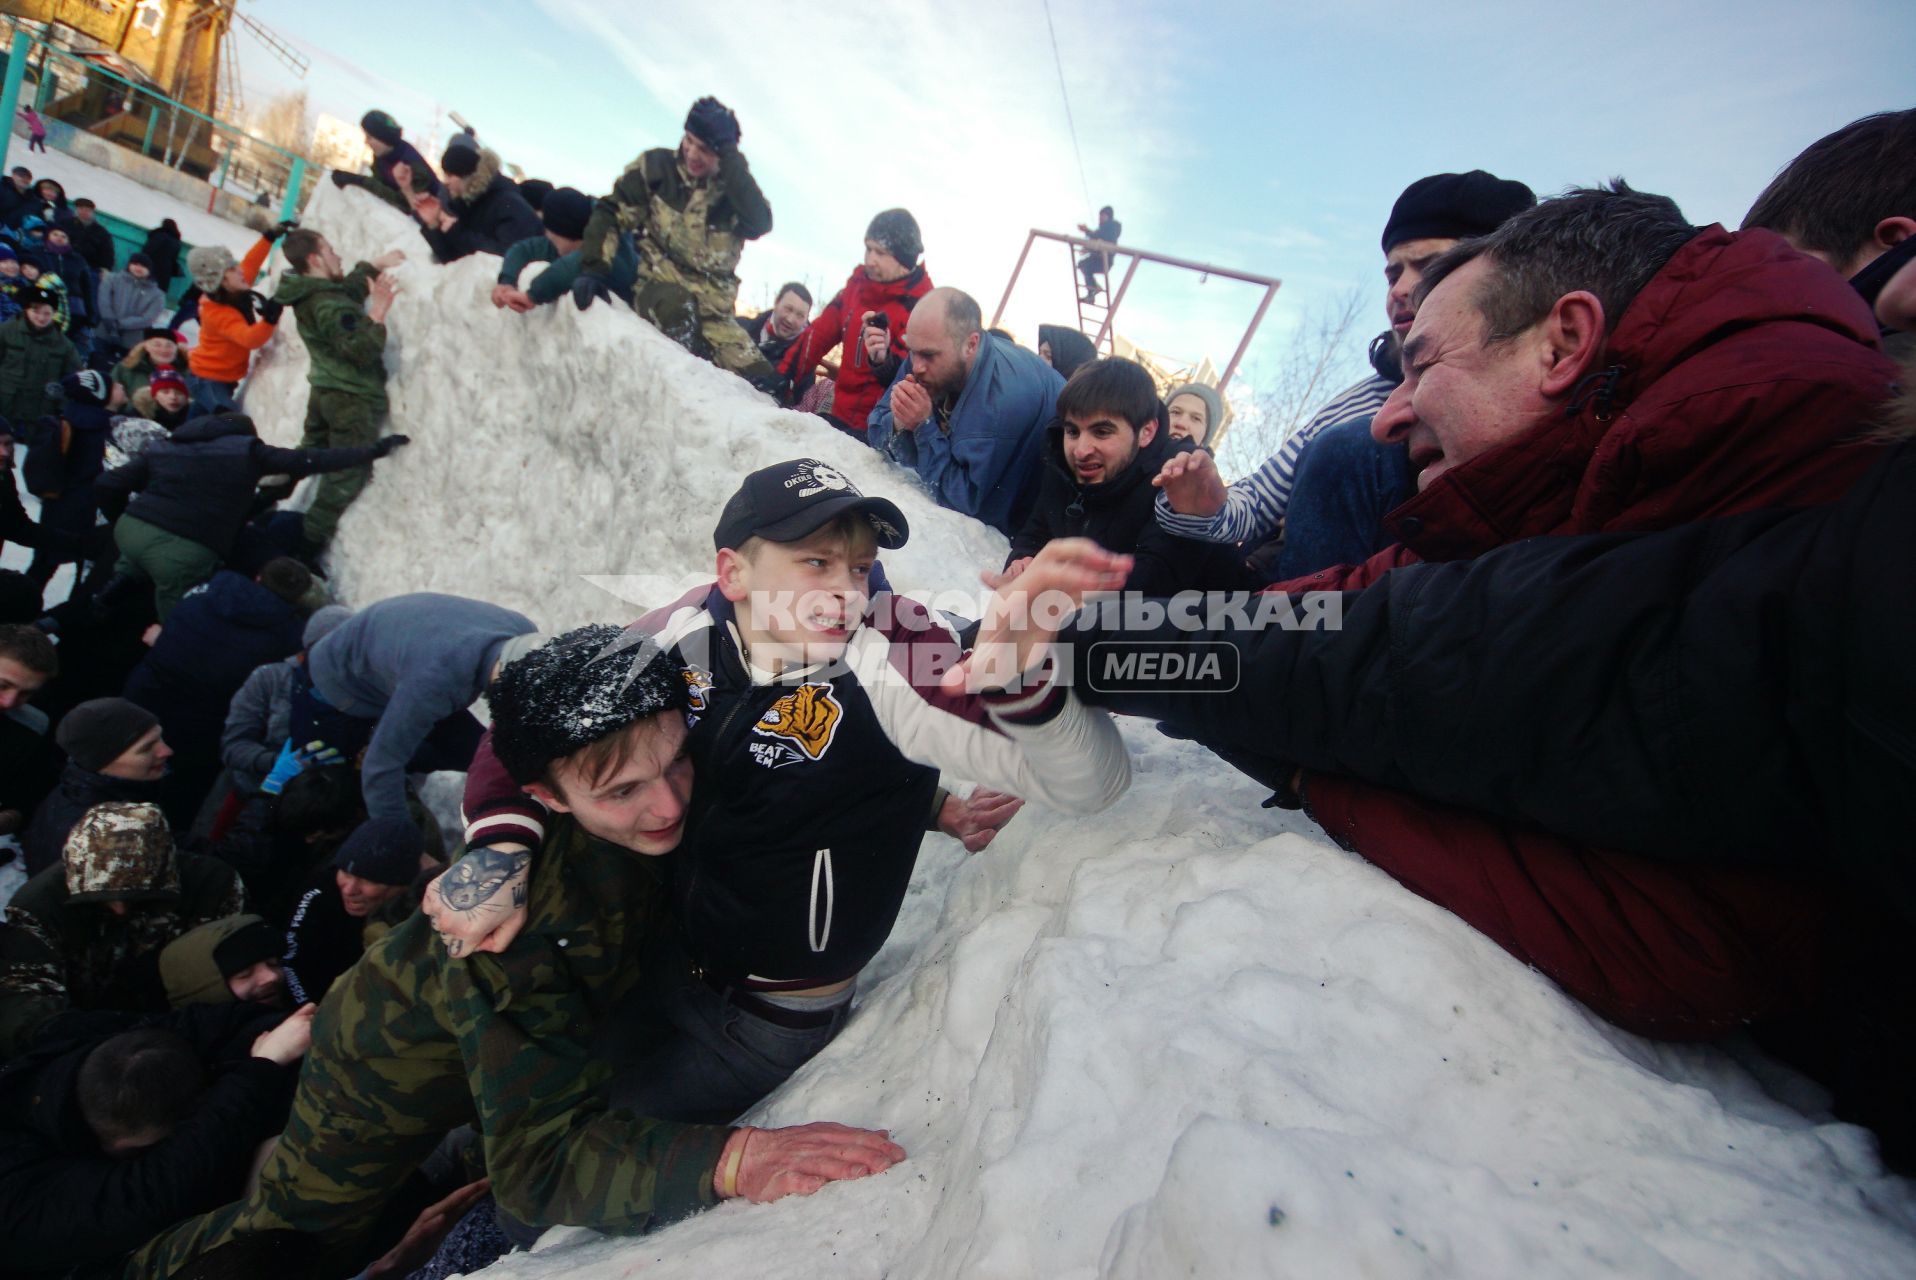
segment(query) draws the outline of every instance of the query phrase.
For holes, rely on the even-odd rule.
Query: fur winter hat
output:
[[[537,780],[550,765],[645,718],[669,710],[683,710],[687,697],[683,670],[644,632],[598,623],[567,632],[504,667],[488,692],[494,751],[510,775],[521,785]]]
[[[362,117],[361,126],[364,133],[376,140],[390,146],[396,146],[402,141],[403,132],[396,120],[387,112],[375,109],[369,111]]]
[[[919,227],[910,211],[900,208],[882,211],[873,218],[866,231],[865,238],[874,241],[886,252],[908,269],[914,268],[923,251],[923,244]]]
[[[227,269],[237,265],[237,261],[230,250],[220,245],[201,245],[190,250],[187,256],[187,268],[192,281],[204,293],[211,294],[219,288],[221,279]]]
[[[544,226],[556,235],[569,239],[582,239],[593,208],[593,200],[572,187],[553,189],[546,196],[540,209]]]

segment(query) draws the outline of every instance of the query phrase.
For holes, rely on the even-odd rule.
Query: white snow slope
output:
[[[563,1230],[487,1272],[497,1277],[1218,1277],[1471,1276],[1906,1277],[1916,1273],[1916,1196],[1880,1169],[1867,1134],[1782,1105],[1720,1049],[1659,1047],[1612,1030],[1446,913],[1410,894],[1295,815],[1259,808],[1262,792],[1201,752],[1132,722],[1136,784],[1106,815],[1072,821],[1029,807],[983,855],[928,839],[914,893],[844,1035],[752,1117],[768,1125],[824,1118],[891,1129],[911,1158],[885,1175],[762,1207],[734,1202],[640,1241]],[[362,195],[324,188],[307,218],[355,258],[403,244],[414,256],[390,324],[395,427],[414,436],[346,519],[337,558],[349,600],[427,588],[460,592],[523,608],[550,629],[592,619],[627,621],[638,608],[584,581],[585,574],[701,575],[711,570],[710,525],[743,471],[785,457],[814,453],[844,468],[863,488],[902,498],[915,536],[891,568],[899,581],[963,590],[1004,554],[998,536],[930,506],[909,479],[814,420],[776,410],[733,378],[694,361],[622,309],[554,307],[525,318],[494,311],[485,299],[494,259],[434,267],[402,218]],[[247,397],[269,438],[298,436],[305,367],[289,322]]]

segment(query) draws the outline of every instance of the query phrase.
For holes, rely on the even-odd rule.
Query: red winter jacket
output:
[[[904,332],[913,304],[933,287],[922,262],[901,279],[884,284],[871,280],[862,265],[853,271],[848,281],[793,344],[778,369],[796,382],[836,346],[843,344],[831,413],[860,434],[866,431],[868,416],[887,390],[890,379],[875,375],[859,336],[865,311],[876,311],[888,316],[890,327],[890,357],[894,362],[907,359]]]
[[[1400,541],[1362,565],[1331,569],[1272,588],[1287,591],[1360,589],[1393,567],[1418,561],[1467,559],[1507,542],[1538,535],[1657,529],[1764,507],[1823,505],[1837,500],[1879,456],[1883,446],[1867,437],[1869,419],[1897,382],[1897,368],[1879,349],[1873,316],[1844,279],[1766,230],[1731,233],[1713,225],[1682,247],[1627,307],[1609,342],[1606,368],[1617,371],[1608,406],[1594,394],[1574,413],[1453,469],[1390,514],[1385,523]],[[1308,812],[1330,835],[1543,971],[1592,1008],[1626,1028],[1664,1037],[1709,1035],[1801,1002],[1813,977],[1822,894],[1803,881],[1767,872],[1655,864],[1343,777],[1311,774],[1304,789]]]

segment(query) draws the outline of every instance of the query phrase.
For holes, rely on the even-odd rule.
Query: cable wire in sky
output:
[[[1075,128],[1075,123],[1066,86],[1057,39],[1048,0],[1044,0],[1044,9],[1060,85],[1060,89],[1077,164],[1086,210],[1091,209],[1092,203],[1086,178],[1082,154]]]

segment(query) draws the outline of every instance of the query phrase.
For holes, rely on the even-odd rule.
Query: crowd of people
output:
[[[1381,214],[1387,328],[1370,346],[1373,375],[1334,396],[1259,469],[1227,486],[1207,445],[1228,411],[1218,393],[1097,352],[1075,325],[1042,326],[1035,351],[985,324],[971,294],[930,281],[918,222],[903,208],[876,213],[846,285],[821,307],[795,282],[758,316],[736,315],[740,256],[773,225],[729,108],[701,98],[676,145],[644,152],[601,197],[508,176],[498,154],[462,132],[432,165],[383,111],[365,115],[372,170],[333,176],[413,217],[432,260],[497,256],[494,307],[626,305],[681,345],[870,447],[935,499],[1010,539],[969,623],[893,593],[880,560],[911,537],[902,508],[810,457],[746,474],[714,523],[711,581],[631,623],[547,635],[516,610],[444,594],[334,603],[324,571],[342,516],[396,447],[384,359],[399,253],[349,267],[317,228],[271,225],[242,260],[213,245],[186,253],[196,340],[157,321],[180,248],[116,272],[84,203],[20,169],[0,195],[0,414],[0,536],[35,550],[29,572],[0,574],[0,821],[27,873],[0,925],[0,1219],[19,1275],[434,1277],[470,1271],[560,1223],[639,1234],[730,1197],[762,1202],[883,1171],[908,1155],[889,1133],[826,1120],[768,1129],[737,1121],[843,1031],[932,831],[983,850],[1028,801],[1071,815],[1103,811],[1130,783],[1119,714],[1201,744],[1615,1024],[1655,1039],[1703,1039],[1739,1028],[1828,1088],[1834,1113],[1872,1127],[1891,1166],[1916,1164],[1908,794],[1916,794],[1916,690],[1900,662],[1911,597],[1892,548],[1908,545],[1916,415],[1904,391],[1916,306],[1916,110],[1865,117],[1789,160],[1737,230],[1690,225],[1672,200],[1616,183],[1539,199],[1526,183],[1476,170],[1418,178]],[[301,447],[267,446],[244,411],[248,369],[290,308],[311,364]],[[1228,651],[1235,691],[1096,678],[1099,644]],[[464,772],[463,831],[448,842],[412,777]],[[1089,298],[1108,264],[1094,247],[1079,262]],[[254,289],[275,249],[285,266],[271,297]],[[304,476],[318,477],[303,511],[278,509]],[[1086,236],[1108,246],[1121,231],[1109,207]],[[74,585],[49,607],[45,588],[66,562]]]

